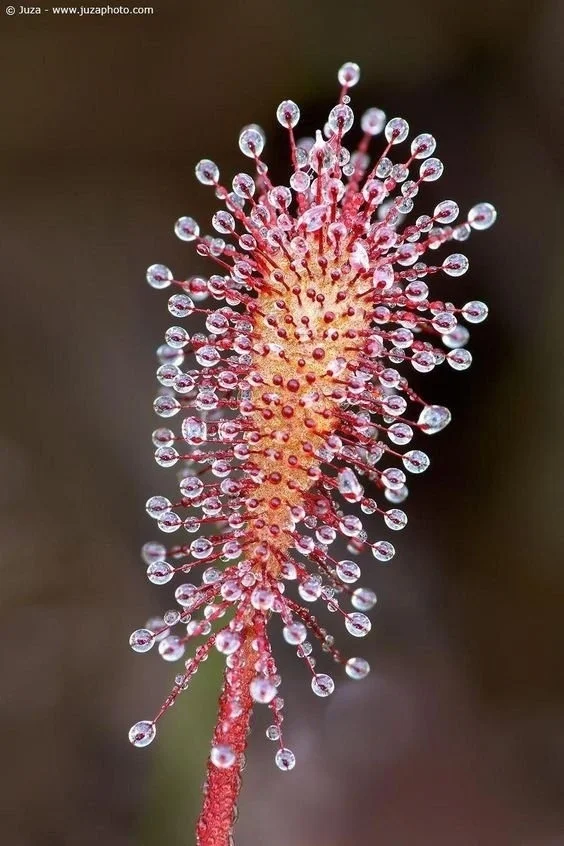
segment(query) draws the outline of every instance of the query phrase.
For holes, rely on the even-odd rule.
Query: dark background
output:
[[[314,701],[298,661],[285,664],[286,739],[300,760],[292,775],[274,769],[264,713],[258,713],[245,776],[236,841],[244,846],[383,844],[406,846],[560,846],[564,843],[563,522],[562,229],[563,76],[560,56],[564,11],[559,0],[419,3],[297,2],[168,3],[156,0],[154,16],[87,18],[0,16],[0,154],[2,289],[0,454],[4,481],[0,489],[2,673],[2,842],[14,846],[179,846],[191,843],[219,683],[219,660],[209,661],[162,727],[151,749],[134,750],[125,737],[130,724],[153,713],[166,692],[175,667],[130,652],[126,638],[150,616],[173,605],[172,589],[148,586],[136,550],[154,531],[142,508],[147,496],[165,490],[167,475],[152,462],[154,349],[168,324],[165,297],[144,285],[145,267],[159,261],[186,275],[205,269],[189,247],[173,238],[172,222],[183,213],[207,222],[215,201],[193,178],[194,162],[209,155],[230,176],[247,167],[235,144],[240,126],[254,120],[266,128],[276,177],[284,178],[283,138],[273,115],[279,100],[290,96],[302,105],[304,135],[322,123],[337,94],[336,69],[347,59],[362,65],[362,83],[351,92],[357,114],[375,104],[436,135],[448,172],[419,202],[420,213],[447,196],[466,208],[484,198],[501,211],[496,227],[464,244],[472,269],[451,295],[461,304],[472,297],[488,301],[492,317],[472,332],[473,367],[466,373],[443,372],[426,380],[426,396],[454,409],[453,426],[423,444],[433,461],[426,479],[413,483],[407,531],[397,539],[398,557],[389,567],[366,564],[366,580],[380,595],[371,636],[362,645],[374,672],[364,684],[341,681],[331,701]]]

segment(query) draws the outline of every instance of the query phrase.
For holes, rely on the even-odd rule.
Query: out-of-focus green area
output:
[[[154,351],[168,325],[166,298],[144,285],[145,267],[158,261],[187,276],[208,269],[171,231],[175,218],[189,213],[206,225],[216,201],[193,177],[193,165],[204,156],[217,161],[228,179],[247,166],[235,143],[240,126],[257,121],[268,133],[267,157],[278,180],[285,178],[286,139],[273,117],[279,101],[290,96],[302,105],[304,135],[321,125],[337,94],[336,70],[347,59],[362,65],[362,81],[351,93],[357,114],[374,104],[437,136],[447,173],[417,198],[421,214],[448,197],[465,209],[482,199],[494,202],[501,213],[495,228],[463,245],[472,269],[447,292],[453,300],[485,299],[491,307],[490,320],[472,331],[473,368],[467,373],[441,373],[417,383],[427,398],[453,408],[454,423],[441,435],[418,444],[432,456],[428,475],[414,481],[408,507],[410,526],[397,540],[398,556],[388,568],[367,560],[363,577],[379,596],[371,637],[353,645],[336,619],[330,619],[344,652],[360,651],[374,666],[370,680],[358,685],[340,679],[331,701],[314,701],[303,669],[280,640],[286,739],[299,758],[296,770],[284,776],[275,769],[260,712],[247,759],[237,841],[245,846],[388,844],[392,846],[554,846],[564,843],[562,625],[564,591],[562,510],[563,444],[561,229],[563,135],[561,42],[564,8],[557,0],[383,5],[352,2],[159,4],[151,17],[63,18],[51,15],[0,17],[2,257],[2,370],[0,548],[2,562],[3,692],[2,842],[16,846],[190,846],[217,701],[221,662],[211,657],[160,726],[158,741],[144,751],[126,743],[129,725],[154,713],[167,693],[175,668],[128,650],[129,632],[173,604],[172,588],[148,586],[137,548],[155,534],[142,506],[149,495],[171,491],[175,475],[158,469],[152,459]]]

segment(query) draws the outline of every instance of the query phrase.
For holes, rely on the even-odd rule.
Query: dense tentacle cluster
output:
[[[470,366],[466,324],[484,320],[488,308],[476,300],[461,307],[430,298],[428,283],[433,275],[461,276],[469,266],[465,256],[455,251],[435,263],[426,257],[451,241],[460,242],[495,222],[496,211],[489,203],[478,203],[460,223],[457,203],[444,199],[431,213],[413,217],[414,201],[423,185],[440,177],[444,166],[434,155],[436,140],[427,133],[417,135],[396,163],[391,152],[404,149],[409,130],[407,122],[372,107],[361,118],[362,138],[352,155],[342,142],[355,120],[347,92],[358,80],[359,68],[351,62],[340,69],[341,97],[316,137],[295,141],[300,108],[292,101],[281,102],[276,116],[288,133],[291,158],[290,187],[273,185],[262,157],[264,134],[256,124],[242,129],[239,148],[253,162],[255,174],[237,173],[229,190],[221,181],[218,167],[208,159],[197,163],[197,180],[211,187],[226,207],[213,215],[214,236],[201,236],[198,224],[188,216],[176,221],[175,233],[217,264],[217,274],[178,281],[165,265],[151,265],[146,276],[153,288],[175,287],[168,309],[176,320],[200,314],[207,330],[190,334],[181,324],[170,327],[158,352],[160,390],[153,407],[160,418],[180,417],[179,432],[164,426],[152,433],[157,464],[180,469],[177,501],[151,496],[146,509],[163,533],[179,532],[185,538],[170,546],[153,541],[142,548],[150,582],[162,585],[179,576],[175,597],[179,607],[132,633],[132,649],[145,653],[156,643],[164,660],[179,661],[192,641],[201,639],[154,719],[137,723],[129,733],[133,745],[146,746],[155,735],[157,721],[185,689],[212,647],[227,656],[225,678],[208,770],[207,789],[198,835],[200,844],[227,844],[252,703],[266,703],[273,715],[266,735],[278,744],[275,761],[281,770],[292,770],[296,758],[283,742],[280,678],[268,631],[279,616],[284,639],[307,667],[314,693],[326,697],[335,689],[332,677],[316,668],[314,642],[355,680],[366,676],[370,665],[360,657],[344,658],[308,606],[318,599],[357,637],[370,632],[369,611],[377,600],[371,588],[355,586],[361,574],[356,558],[365,551],[382,563],[395,555],[390,539],[369,540],[360,515],[380,514],[388,531],[403,530],[408,518],[399,506],[407,496],[406,473],[422,473],[430,464],[426,453],[410,446],[414,435],[439,433],[451,420],[447,408],[428,404],[408,385],[409,370],[425,373],[446,362],[457,371]],[[368,151],[373,137],[384,132],[383,150],[371,161]],[[331,546],[344,540],[349,558],[337,558]]]

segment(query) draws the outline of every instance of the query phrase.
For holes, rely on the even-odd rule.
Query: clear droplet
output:
[[[170,285],[173,280],[173,275],[169,268],[161,264],[153,264],[148,269],[146,273],[146,279],[150,286],[156,289],[162,289],[170,286]]]
[[[348,632],[355,637],[364,637],[371,631],[371,623],[369,619],[365,614],[358,612],[349,613],[345,618],[345,625]]]
[[[132,744],[137,747],[143,747],[148,745],[152,742],[156,735],[156,727],[154,722],[150,721],[140,721],[132,726],[129,732],[129,739]]]
[[[328,674],[317,674],[312,677],[311,686],[313,691],[317,696],[326,697],[333,693],[335,686],[334,681]]]
[[[221,769],[224,769],[232,767],[236,760],[236,754],[230,745],[215,745],[211,748],[210,759],[213,765]]]
[[[345,667],[345,671],[350,678],[356,680],[360,680],[366,677],[370,671],[370,665],[365,659],[358,657],[352,657],[347,660]]]
[[[276,766],[283,771],[291,771],[295,766],[296,761],[294,753],[289,748],[281,748],[276,752],[275,759]]]

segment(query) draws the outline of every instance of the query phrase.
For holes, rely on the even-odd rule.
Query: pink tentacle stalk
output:
[[[226,668],[223,689],[220,697],[218,716],[213,738],[211,754],[208,763],[202,810],[197,825],[197,846],[229,846],[235,816],[237,799],[241,785],[241,775],[252,713],[253,701],[250,695],[250,685],[256,674],[254,667],[256,660],[249,637],[241,646],[241,660],[235,669]]]
[[[130,643],[135,652],[146,652],[156,643],[163,660],[179,661],[192,641],[203,638],[175,680],[173,688],[153,719],[134,724],[128,737],[135,746],[147,746],[155,737],[157,723],[187,687],[213,647],[225,656],[226,668],[197,833],[199,846],[229,846],[253,704],[265,704],[273,715],[265,734],[278,745],[274,758],[279,770],[292,771],[296,756],[283,742],[281,682],[271,644],[272,622],[279,617],[284,641],[296,650],[316,695],[326,698],[335,688],[332,676],[319,669],[313,644],[321,646],[321,658],[344,668],[349,679],[360,680],[371,670],[365,658],[343,656],[308,605],[320,600],[355,639],[368,635],[376,595],[371,588],[355,586],[362,572],[356,558],[389,562],[396,552],[390,537],[407,525],[407,514],[398,507],[408,496],[406,472],[416,476],[428,469],[429,457],[411,439],[440,432],[451,420],[448,408],[426,402],[409,384],[408,372],[426,373],[443,364],[462,372],[471,364],[466,323],[480,323],[488,311],[480,300],[458,307],[448,299],[431,298],[429,285],[440,273],[453,280],[467,271],[468,258],[456,251],[434,264],[427,255],[490,226],[497,216],[493,205],[479,202],[460,223],[457,203],[443,199],[431,213],[412,217],[416,195],[443,172],[442,162],[433,156],[437,142],[428,132],[416,135],[404,160],[393,163],[391,153],[406,141],[410,127],[402,117],[387,121],[381,109],[369,109],[361,118],[362,137],[353,155],[342,143],[354,122],[348,91],[359,79],[359,67],[349,62],[340,69],[341,97],[315,139],[296,140],[293,133],[301,114],[290,99],[279,105],[276,116],[289,135],[291,168],[290,187],[273,185],[262,157],[264,134],[255,124],[242,129],[238,146],[253,163],[256,174],[238,173],[229,191],[220,181],[219,167],[206,158],[196,165],[196,175],[227,206],[213,214],[214,235],[203,237],[192,217],[179,218],[174,232],[215,263],[216,274],[181,281],[165,265],[151,265],[146,280],[156,289],[176,286],[167,309],[178,320],[200,314],[207,330],[190,333],[181,325],[170,326],[158,351],[156,413],[166,421],[180,414],[179,432],[164,424],[152,433],[157,464],[179,469],[177,494],[151,496],[145,507],[163,533],[181,532],[180,542],[167,546],[155,540],[144,545],[142,553],[150,582],[161,585],[203,570],[199,584],[182,579],[175,591],[176,607],[132,633]],[[385,537],[370,541],[361,515],[381,516]],[[370,162],[369,149],[374,137],[384,130],[383,151]],[[344,543],[348,557],[331,546]]]

